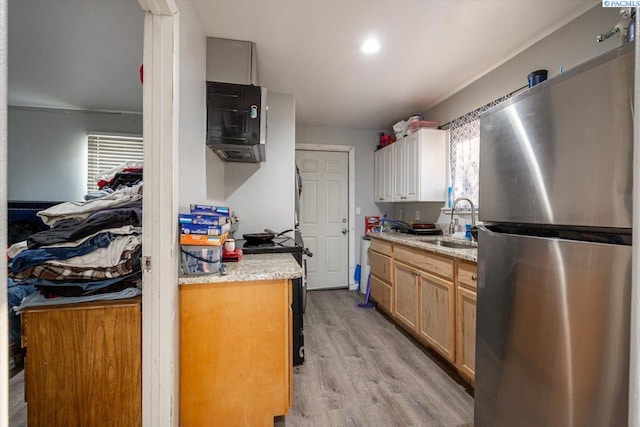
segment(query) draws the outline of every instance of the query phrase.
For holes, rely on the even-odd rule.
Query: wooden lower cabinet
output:
[[[371,268],[371,296],[378,304],[379,308],[388,313],[406,330],[451,363],[472,386],[475,380],[476,300],[477,276],[477,263],[463,259],[444,255],[400,244],[394,245],[372,237]]]
[[[420,301],[420,315],[419,336],[436,351],[452,363],[455,363],[455,351],[456,347],[455,338],[455,317],[456,313],[455,302],[455,285],[451,282],[420,271],[419,279]]]
[[[419,298],[419,286],[417,270],[401,263],[393,262],[394,291],[394,308],[393,313],[394,317],[412,331],[417,332],[418,328]]]
[[[273,417],[287,414],[293,403],[292,384],[293,378],[291,322],[291,280],[273,280],[181,285],[180,290],[180,426],[185,427],[218,426],[273,426]]]
[[[473,385],[475,380],[475,364],[476,330],[476,306],[477,296],[476,292],[461,286],[458,287],[457,308],[457,317],[458,321],[457,328],[457,361],[456,365],[461,374],[469,380]]]
[[[27,350],[25,369],[25,392],[27,400],[28,426],[74,427],[95,426],[141,426],[141,298],[128,300],[104,301],[28,308],[22,312],[23,344]]]

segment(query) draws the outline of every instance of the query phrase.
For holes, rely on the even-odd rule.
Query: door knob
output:
[[[342,234],[347,234],[348,230],[345,228],[344,228],[340,231],[342,231]]]

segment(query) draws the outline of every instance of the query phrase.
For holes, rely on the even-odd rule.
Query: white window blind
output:
[[[105,171],[131,161],[139,162],[143,162],[143,141],[142,137],[136,136],[129,136],[102,134],[88,134],[88,163],[87,186],[88,191],[97,189],[96,177]]]

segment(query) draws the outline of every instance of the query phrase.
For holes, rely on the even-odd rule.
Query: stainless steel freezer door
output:
[[[475,396],[475,427],[552,427],[627,426],[631,263],[631,247],[501,234],[481,230],[479,234],[479,280],[477,306],[476,379]]]
[[[633,46],[625,46],[575,68],[501,104],[481,117],[480,130],[480,170],[479,213],[482,220],[496,222],[547,224],[623,228],[631,228],[632,198],[633,123],[632,119],[634,62]]]

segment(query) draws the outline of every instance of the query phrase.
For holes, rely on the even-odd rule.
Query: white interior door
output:
[[[296,150],[296,162],[301,171],[302,179],[301,212],[300,227],[305,244],[314,255],[307,260],[307,286],[309,290],[348,287],[348,229],[348,152],[312,151]]]

